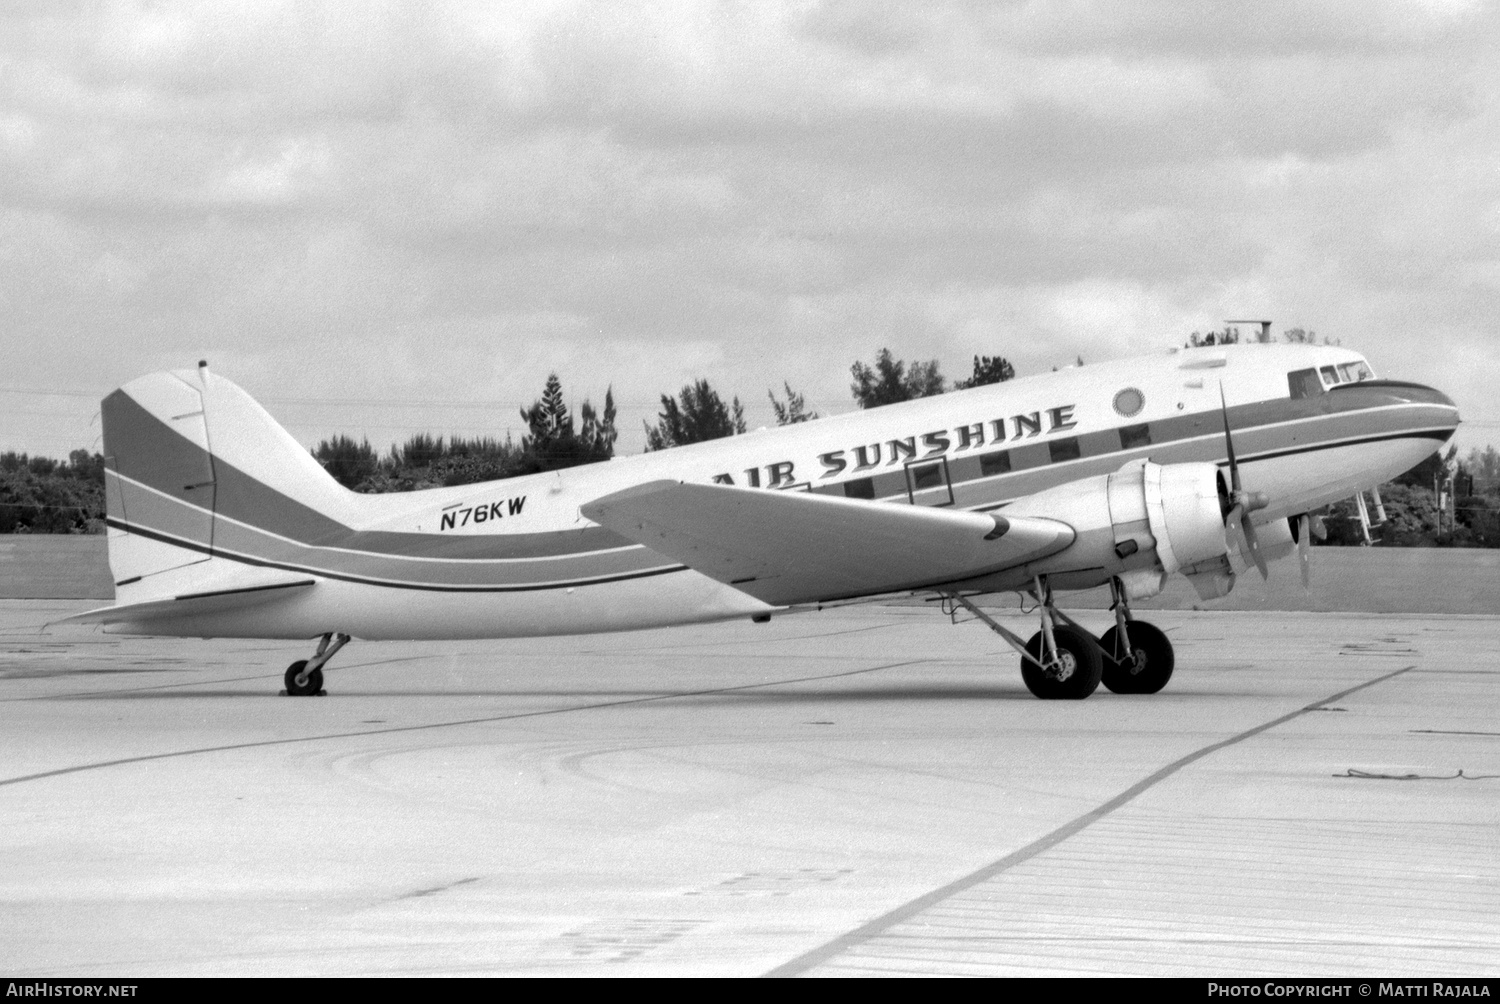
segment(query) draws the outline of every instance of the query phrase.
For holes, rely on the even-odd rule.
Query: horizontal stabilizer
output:
[[[796,491],[775,491],[658,480],[605,496],[580,507],[584,517],[771,605],[786,605],[903,590],[956,581],[1013,567],[1064,549],[1075,535],[1067,524],[1039,517],[1003,517],[946,509],[839,498]]]
[[[138,623],[186,617],[260,605],[285,597],[290,592],[302,590],[315,584],[317,579],[286,577],[232,588],[194,592],[164,598],[104,607],[63,618],[53,624],[78,623],[110,624],[128,622]]]

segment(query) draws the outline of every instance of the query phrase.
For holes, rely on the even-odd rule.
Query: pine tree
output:
[[[667,395],[661,395],[662,408],[655,428],[646,426],[648,452],[744,433],[746,426],[741,402],[736,396],[728,408],[705,378],[694,383],[683,387],[679,394],[680,403]]]
[[[861,407],[866,409],[944,393],[946,381],[939,371],[937,360],[913,361],[908,364],[896,360],[887,348],[878,351],[874,368],[858,361],[850,368],[855,380],[851,385],[851,392]]]
[[[529,408],[521,410],[521,417],[527,422],[529,433],[522,441],[522,451],[533,458],[535,470],[551,470],[610,459],[613,455],[617,434],[615,426],[616,412],[611,388],[607,390],[603,415],[599,415],[587,399],[581,404],[582,432],[576,432],[573,418],[566,405],[559,379],[554,372],[547,378],[542,397]]]
[[[564,400],[559,378],[553,373],[548,376],[541,399],[537,401],[528,409],[521,409],[521,418],[527,422],[530,433],[528,437],[523,438],[523,448],[540,453],[548,452],[571,441],[574,437],[573,421]]]
[[[954,382],[954,389],[964,389],[1004,382],[1014,378],[1015,374],[1012,364],[1004,358],[974,355],[973,360],[973,372],[970,378]]]
[[[772,404],[778,426],[801,423],[818,418],[817,412],[807,412],[804,395],[791,390],[788,382],[784,381],[784,388],[788,399],[784,404],[776,398],[773,391],[768,389],[768,396]]]

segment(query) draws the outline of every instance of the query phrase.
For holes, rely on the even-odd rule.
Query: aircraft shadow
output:
[[[1037,700],[1019,684],[1012,687],[933,686],[913,687],[864,687],[815,692],[771,686],[749,690],[667,693],[659,691],[621,689],[580,691],[499,690],[427,691],[363,690],[340,687],[328,694],[329,699],[381,700],[390,699],[439,701],[453,699],[522,700],[566,701],[571,706],[555,709],[515,709],[519,715],[537,711],[566,710],[689,701],[699,705],[712,704],[776,703],[793,705],[921,701],[954,701]],[[285,698],[275,691],[173,689],[159,691],[135,691],[59,696],[58,700],[176,700]]]

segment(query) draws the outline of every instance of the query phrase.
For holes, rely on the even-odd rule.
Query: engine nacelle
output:
[[[1075,542],[1063,551],[1023,567],[985,579],[984,585],[999,589],[1023,586],[1033,575],[1044,574],[1060,589],[1088,589],[1119,576],[1132,600],[1159,593],[1166,575],[1181,570],[1205,598],[1227,594],[1234,581],[1220,502],[1220,473],[1213,463],[1158,464],[1138,460],[1111,474],[1087,478],[1021,499],[1004,510],[1008,514],[1045,517],[1065,522],[1075,530]]]

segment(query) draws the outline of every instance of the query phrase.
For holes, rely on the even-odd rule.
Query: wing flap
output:
[[[100,608],[65,617],[51,624],[108,624],[128,622],[147,623],[153,620],[186,617],[265,604],[316,584],[317,579],[302,577],[272,581],[223,589],[186,593],[169,597]]]
[[[769,604],[784,605],[916,588],[999,571],[1054,553],[1070,545],[1075,533],[1066,523],[1038,517],[1011,518],[943,509],[840,498],[799,492],[655,481],[605,496],[581,506],[583,515],[601,525]]]

